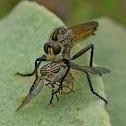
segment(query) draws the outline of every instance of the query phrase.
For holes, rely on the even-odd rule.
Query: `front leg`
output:
[[[35,64],[35,74],[36,78],[38,78],[38,74],[37,69],[38,68],[37,65],[37,61],[47,61],[47,60],[46,56],[42,56],[42,57],[36,59]]]
[[[63,82],[68,73],[70,69],[70,63],[67,59],[63,59],[64,63],[68,66],[67,70],[64,75],[61,79],[60,84],[58,90],[59,92],[63,87]]]
[[[36,59],[35,64],[35,74],[36,78],[30,90],[30,92],[37,83],[38,77],[37,67],[38,69],[37,65],[37,61],[46,61],[47,58],[44,56],[41,57]]]
[[[35,70],[34,68],[33,72],[28,74],[16,73],[16,75],[18,75],[22,76],[27,77],[31,76],[35,74]],[[41,62],[40,60],[37,65],[37,68],[40,66]]]
[[[89,45],[76,54],[70,59],[73,60],[79,57],[90,49],[91,49],[90,62],[89,66],[91,66],[92,68],[93,58],[94,46],[95,45],[91,44]]]
[[[35,68],[32,73],[26,74],[16,73],[16,75],[25,76],[26,77],[27,76],[31,76],[35,74],[37,68],[40,66],[41,62],[42,61],[46,61],[48,59],[44,56],[41,57],[36,59],[37,61],[35,61]],[[38,63],[36,62],[39,61]],[[37,59],[38,59],[39,60],[37,60]]]

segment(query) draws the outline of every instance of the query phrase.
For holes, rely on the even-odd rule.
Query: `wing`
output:
[[[90,72],[88,73],[103,75],[101,74],[106,74],[111,72],[109,69],[101,67],[96,67],[84,66],[80,66],[76,64],[71,62],[71,68],[74,69],[85,72]]]
[[[90,21],[92,22],[87,22],[87,23],[76,25],[67,29],[66,33],[64,35],[65,40],[70,40],[68,39],[72,38],[72,45],[73,45],[85,39],[91,35],[95,33],[94,32],[96,29],[98,25],[98,22],[94,21]]]
[[[83,66],[83,69],[87,70],[85,71],[93,74],[100,74],[98,75],[106,74],[111,72],[109,69],[101,67],[93,67]]]
[[[44,84],[44,78],[43,77],[38,78],[38,80],[33,83],[35,84],[34,87],[32,88],[32,90],[30,89],[29,93],[21,104],[16,111],[20,110],[21,108],[24,107],[27,103],[30,102],[33,98],[38,95],[39,92],[42,90]],[[35,83],[36,83],[36,84]]]

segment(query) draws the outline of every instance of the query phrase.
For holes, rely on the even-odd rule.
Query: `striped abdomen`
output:
[[[56,73],[60,71],[60,65],[55,63],[51,63],[44,65],[40,70],[40,74],[41,72],[42,76],[46,76],[44,75],[51,73]]]

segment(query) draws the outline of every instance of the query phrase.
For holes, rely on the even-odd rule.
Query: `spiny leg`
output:
[[[68,73],[70,69],[70,63],[67,59],[63,59],[64,63],[68,65],[67,71],[66,72],[62,78],[61,77],[60,84],[58,90],[59,91],[63,88],[62,84],[63,86],[63,82]]]
[[[52,92],[51,100],[50,101],[49,106],[50,104],[54,106],[56,105],[51,101],[53,101],[54,93]],[[52,89],[52,91],[53,91],[53,90]]]
[[[31,92],[33,88],[37,83],[38,78],[37,65],[37,61],[46,61],[46,57],[44,55],[43,57],[37,58],[35,62],[35,72],[36,78],[30,90]]]
[[[35,74],[35,68],[32,73],[26,74],[16,73],[16,75],[25,76],[23,77],[31,76]],[[41,63],[41,61],[39,61],[37,65],[37,69]]]
[[[62,92],[65,94],[69,94],[70,92],[74,92],[75,94],[75,91],[73,89],[74,82],[74,78],[71,72],[69,70],[69,72],[65,78],[64,80],[65,84],[63,84],[63,89],[65,89],[65,86],[67,90]],[[71,61],[70,63],[70,68],[71,66]]]
[[[89,66],[93,67],[92,66],[93,60],[93,54],[94,48],[93,44],[91,44],[89,45],[76,54],[70,59],[73,60],[79,57],[90,49],[91,49],[90,62]]]
[[[51,101],[53,101],[54,95],[55,94],[58,101],[59,101],[59,99],[56,93],[58,92],[54,92],[54,85],[50,85],[52,86],[52,94],[49,106],[50,104],[54,106],[56,105]]]
[[[48,86],[51,85],[51,83],[47,83],[49,84],[45,84],[47,87],[52,89],[57,92],[57,89],[52,87],[53,86]],[[57,85],[57,84],[56,83],[56,85]],[[58,86],[59,86],[59,85],[58,84]]]
[[[86,73],[89,84],[90,88],[92,93],[97,96],[105,102],[105,104],[106,106],[108,102],[106,102],[108,101],[104,99],[104,98],[94,91],[91,81],[89,74],[86,72],[84,73]]]
[[[56,93],[55,93],[57,100],[58,102],[59,100],[59,99]]]
[[[37,65],[37,61],[39,61],[41,64],[41,61],[46,61],[46,57],[44,56],[41,57],[36,59],[35,64],[35,71],[34,69],[36,76],[36,78],[30,90],[30,93],[32,91],[34,87],[37,83],[38,79],[38,71],[37,73],[38,64],[41,65],[38,63]],[[25,76],[24,74],[23,76]],[[19,73],[19,75],[20,75],[20,74]],[[21,75],[22,77],[22,74]],[[26,76],[27,76],[27,75],[26,74]]]
[[[37,65],[37,61],[47,61],[47,60],[46,56],[42,56],[42,57],[36,59],[35,64],[35,74],[36,78],[38,78]]]
[[[59,92],[63,87],[63,82],[68,73],[70,69],[70,63],[67,59],[63,59],[64,63],[67,64],[68,67],[65,73],[61,79],[59,83],[60,83],[59,88],[58,87],[57,91],[51,91],[54,93]]]

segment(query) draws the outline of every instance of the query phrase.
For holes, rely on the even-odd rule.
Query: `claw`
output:
[[[55,103],[52,102],[47,105],[50,105],[55,106]]]

